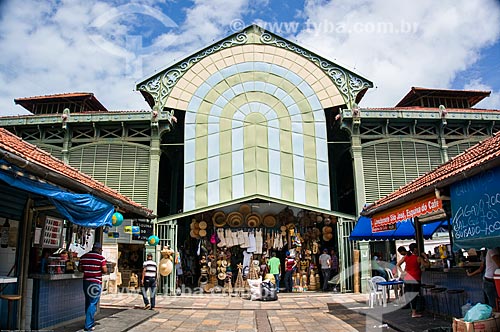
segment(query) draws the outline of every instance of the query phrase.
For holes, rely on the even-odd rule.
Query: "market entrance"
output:
[[[339,247],[337,225],[339,218],[333,213],[324,213],[257,199],[194,214],[178,215],[176,220],[165,221],[159,220],[158,233],[162,244],[168,245],[177,252],[175,268],[172,274],[162,278],[164,287],[161,292],[172,294],[172,289],[176,289],[176,293],[183,292],[205,293],[238,291],[245,288],[247,279],[265,278],[267,273],[266,262],[274,252],[281,262],[281,275],[284,276],[284,261],[288,252],[297,262],[297,268],[293,275],[293,292],[313,291],[320,290],[323,279],[319,262],[319,257],[323,250],[327,248],[329,255],[333,249],[337,258]],[[339,272],[338,257],[331,271],[331,278]],[[170,242],[167,232],[176,232],[176,243]],[[282,279],[280,286],[284,291],[284,283]],[[331,285],[329,289],[333,289],[335,285]]]

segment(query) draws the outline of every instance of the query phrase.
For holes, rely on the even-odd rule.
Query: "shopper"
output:
[[[269,273],[273,274],[273,275],[275,279],[276,288],[277,292],[279,292],[280,284],[280,266],[281,264],[279,258],[276,257],[276,252],[272,252],[272,256],[267,263],[269,267]]]
[[[497,294],[495,285],[494,280],[494,274],[495,270],[500,268],[500,247],[496,247],[487,250],[486,256],[481,258],[481,263],[480,267],[476,270],[472,272],[467,272],[467,276],[472,276],[484,272],[483,281],[483,290],[487,304],[494,308],[496,307],[496,298],[500,296],[500,294]]]
[[[142,286],[142,292],[143,300],[145,305],[144,309],[149,309],[153,310],[155,306],[155,299],[157,283],[157,263],[152,260],[153,254],[148,252],[147,256],[147,260],[143,264],[143,270],[141,282]],[[147,296],[148,288],[150,291],[150,302]]]
[[[423,316],[417,312],[417,305],[419,301],[421,301],[420,295],[421,273],[421,266],[429,267],[429,262],[425,253],[418,255],[418,251],[416,243],[410,243],[408,252],[404,247],[398,247],[398,252],[402,255],[404,255],[397,264],[398,269],[402,271],[401,265],[405,262],[405,269],[402,273],[402,278],[405,284],[405,295],[409,295],[410,305],[413,318],[418,318]]]
[[[328,283],[330,275],[331,262],[331,258],[329,254],[328,253],[328,249],[324,248],[326,249],[323,249],[323,253],[319,256],[319,260],[321,267],[323,282],[322,290],[324,291],[328,291]]]
[[[295,268],[296,267],[296,263],[295,259],[291,256],[290,252],[286,252],[285,267],[285,284],[286,292],[292,292],[293,288],[293,280],[292,276]]]
[[[78,270],[83,273],[83,288],[85,299],[85,310],[86,316],[85,320],[84,331],[93,331],[95,328],[95,315],[102,290],[102,274],[107,272],[106,260],[104,256],[102,256],[102,245],[99,243],[94,243],[93,247],[91,251],[81,256],[79,261]]]

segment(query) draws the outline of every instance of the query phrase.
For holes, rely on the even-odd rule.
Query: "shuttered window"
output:
[[[149,175],[149,151],[147,147],[134,144],[103,144],[95,145],[78,146],[70,151],[69,162],[70,165],[89,175],[138,203],[147,206],[148,197]]]
[[[403,140],[397,141],[372,142],[365,145],[362,150],[366,201],[371,203],[382,197],[387,195],[421,175],[428,172],[438,166],[442,163],[441,159],[440,148],[435,144]]]

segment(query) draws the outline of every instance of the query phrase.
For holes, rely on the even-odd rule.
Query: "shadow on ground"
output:
[[[362,303],[351,303],[346,306],[339,303],[328,303],[328,309],[330,314],[348,323],[360,332],[385,331],[420,332],[443,332],[452,331],[451,325],[451,321],[443,318],[435,317],[431,314],[425,312],[423,317],[419,318],[411,318],[411,309],[388,307],[367,308],[365,302]],[[360,316],[365,318],[360,320]],[[364,305],[361,308],[360,304]]]
[[[84,319],[79,320],[53,329],[54,332],[72,332],[82,330],[84,326]],[[102,308],[101,306],[99,314],[98,313],[95,317],[95,321],[99,324],[99,320],[112,316],[118,313],[127,309],[128,308]]]

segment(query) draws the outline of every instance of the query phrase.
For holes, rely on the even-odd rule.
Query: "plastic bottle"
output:
[[[468,300],[466,304],[461,307],[462,318],[465,317],[466,313],[472,308],[472,305],[470,300]]]

